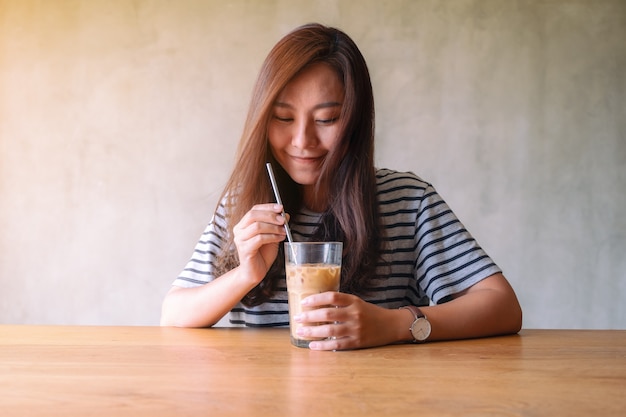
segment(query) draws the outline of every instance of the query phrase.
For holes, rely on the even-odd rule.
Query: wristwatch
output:
[[[415,320],[410,327],[410,331],[414,339],[413,343],[421,343],[425,342],[430,335],[431,331],[431,325],[427,318],[421,311],[418,307],[414,306],[403,306],[402,309],[407,309],[413,313]]]

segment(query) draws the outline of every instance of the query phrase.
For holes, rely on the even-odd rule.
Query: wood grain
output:
[[[622,415],[626,409],[626,331],[524,330],[519,335],[473,340],[414,345],[400,345],[346,352],[316,352],[291,346],[287,329],[187,329],[147,327],[10,326],[0,326],[0,408],[2,416],[268,416],[397,416],[411,414],[423,416],[475,416],[496,415],[529,416]]]

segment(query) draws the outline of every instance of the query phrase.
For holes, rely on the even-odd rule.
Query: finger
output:
[[[259,235],[267,234],[277,236],[277,237],[285,235],[285,231],[283,225],[270,223],[266,222],[257,221],[243,227],[240,227],[233,230],[235,234],[235,238],[241,240],[246,240],[254,238]]]
[[[251,210],[267,211],[271,211],[277,213],[282,213],[283,207],[283,205],[276,203],[264,203],[262,204],[257,204],[252,207]]]
[[[240,221],[235,227],[243,229],[257,222],[263,222],[278,225],[284,225],[286,220],[282,215],[281,206],[268,204],[269,205],[259,205],[255,206],[244,215]],[[275,210],[278,206],[279,210]]]
[[[275,250],[278,251],[278,244],[285,239],[284,231],[276,234],[265,233],[252,236],[245,239],[241,237],[236,237],[235,242],[240,258],[246,258],[251,256],[255,256],[258,251],[263,247],[269,245],[274,245],[276,246]]]
[[[325,292],[311,295],[305,298],[301,302],[302,306],[305,307],[313,308],[330,305],[340,307],[345,307],[353,303],[353,296],[349,294],[342,293],[334,291]]]
[[[297,334],[304,337],[315,338],[343,337],[349,334],[350,330],[349,326],[344,323],[338,322],[323,322],[299,322],[299,325],[296,330]]]
[[[311,350],[326,351],[336,351],[354,349],[356,347],[352,345],[349,338],[335,338],[329,339],[316,341],[312,341],[309,343],[309,347]]]
[[[294,317],[294,321],[305,325],[323,323],[336,323],[341,321],[341,314],[338,308],[333,307],[325,308],[318,308],[313,310],[309,310],[303,311],[299,314]]]
[[[284,207],[280,204],[274,203],[268,203],[264,204],[260,204],[253,206],[249,212],[257,214],[261,213],[269,216],[274,219],[279,219],[283,222],[285,221],[285,217],[282,215]]]
[[[234,241],[239,251],[240,249],[249,248],[253,250],[269,243],[278,243],[284,240],[286,234],[283,226],[264,222],[255,222],[245,226],[239,225],[233,229],[234,237]]]
[[[320,340],[315,340],[310,342],[309,347],[313,350],[336,350],[355,349],[357,346],[356,340],[352,338],[346,332],[345,326],[338,324],[327,324],[329,325],[307,326],[303,326],[297,329],[299,337],[308,338],[322,339]]]
[[[285,220],[282,215],[270,210],[258,209],[264,206],[255,206],[255,208],[251,209],[241,220],[233,229],[236,240],[246,240],[256,236],[256,235],[266,233],[280,236],[284,235],[284,226]]]
[[[273,234],[265,233],[263,234],[258,234],[245,239],[235,239],[235,245],[239,251],[250,252],[255,252],[262,247],[266,245],[271,244],[277,245],[285,239],[285,234]]]

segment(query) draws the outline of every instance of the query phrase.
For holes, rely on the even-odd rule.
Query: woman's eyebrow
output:
[[[312,108],[315,110],[319,109],[337,107],[341,107],[343,103],[332,101],[328,101],[330,102],[325,102],[317,104]],[[288,103],[278,101],[274,103],[275,108],[276,107],[292,109],[294,108],[294,107]]]

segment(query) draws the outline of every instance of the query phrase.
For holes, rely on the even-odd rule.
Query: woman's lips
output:
[[[323,159],[323,156],[298,156],[290,155],[290,158],[295,161],[300,163],[307,164],[316,163]]]

